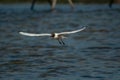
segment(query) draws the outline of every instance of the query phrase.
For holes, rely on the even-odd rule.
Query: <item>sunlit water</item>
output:
[[[35,5],[35,11],[29,11],[30,4],[24,5],[25,4],[13,5],[2,5],[1,3],[0,8],[0,80],[120,80],[120,5],[114,5],[111,10],[106,3],[106,5],[89,5],[77,4],[75,9],[73,12],[68,5],[57,5],[55,12],[50,12],[50,7],[48,4],[42,5]],[[63,40],[66,44],[65,46],[61,46],[57,41],[48,37],[29,37],[20,35],[19,32],[20,31],[36,33],[58,32],[74,30],[82,28],[82,26],[88,27],[83,31],[75,34],[67,35],[68,38]]]

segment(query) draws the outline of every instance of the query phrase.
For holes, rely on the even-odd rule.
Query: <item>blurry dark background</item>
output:
[[[73,0],[73,2],[86,3],[107,3],[111,0]],[[28,2],[32,2],[32,0],[0,0],[0,3],[19,3]],[[46,0],[36,0],[38,4],[39,3],[46,3],[48,1]],[[62,3],[60,2],[65,3],[68,1],[66,0],[58,0],[58,2]],[[116,1],[120,1],[120,0],[116,0]]]

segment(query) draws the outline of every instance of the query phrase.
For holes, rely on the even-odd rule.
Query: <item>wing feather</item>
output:
[[[57,33],[60,35],[62,34],[62,35],[66,34],[70,34],[79,32],[85,29],[87,27],[84,27],[82,28],[78,30],[77,30],[66,32]]]
[[[52,35],[47,33],[43,34],[38,34],[30,33],[22,32],[18,32],[22,35],[29,36],[50,36]]]

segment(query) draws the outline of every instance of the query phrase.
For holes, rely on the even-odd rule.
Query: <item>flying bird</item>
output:
[[[61,39],[66,38],[64,35],[69,34],[71,34],[79,32],[85,29],[87,27],[83,27],[83,28],[77,30],[65,32],[55,33],[44,33],[40,34],[30,33],[22,32],[18,32],[22,35],[29,36],[39,36],[37,37],[42,36],[49,36],[57,40],[58,40],[58,41],[61,45],[65,45],[64,41]]]

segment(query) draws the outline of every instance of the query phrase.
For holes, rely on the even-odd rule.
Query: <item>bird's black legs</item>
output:
[[[109,5],[110,9],[111,8],[113,3],[114,3],[114,0],[110,0]]]
[[[65,44],[62,39],[58,39],[58,41],[61,45],[65,45]]]
[[[32,0],[31,8],[29,9],[34,10],[34,7],[36,0]],[[48,0],[48,1],[50,5],[51,7],[53,3],[53,1],[52,0]]]
[[[58,39],[58,42],[62,45],[61,41]]]
[[[32,3],[32,4],[30,9],[33,10],[34,9],[34,5],[36,1],[37,0],[33,0]]]
[[[62,44],[65,45],[64,41],[61,39]]]

